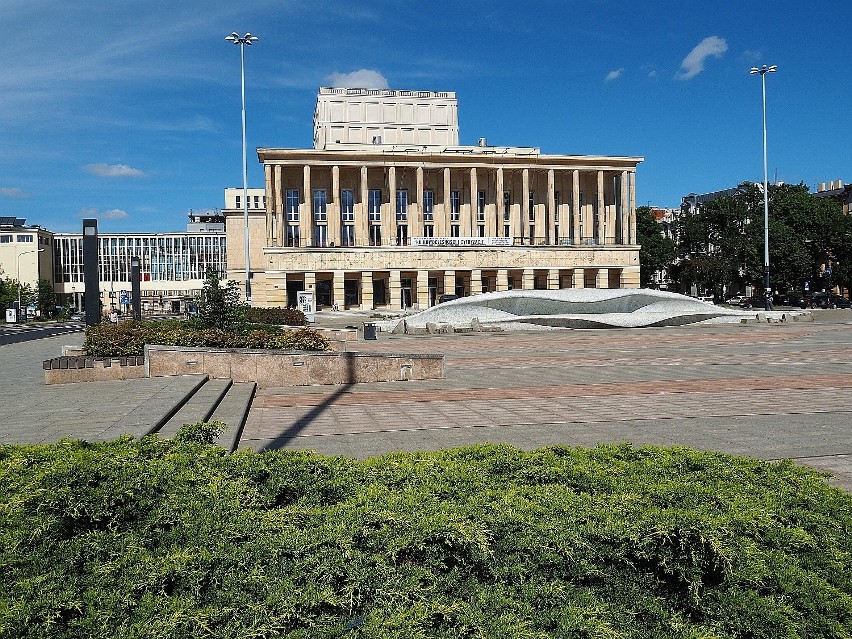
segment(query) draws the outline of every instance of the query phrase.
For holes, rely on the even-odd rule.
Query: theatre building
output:
[[[635,170],[642,157],[544,155],[538,148],[494,146],[481,138],[476,146],[459,146],[456,94],[440,92],[320,88],[314,120],[314,149],[259,148],[256,153],[265,170],[265,190],[251,189],[248,210],[253,305],[260,306],[295,305],[298,291],[313,290],[318,307],[377,309],[427,308],[445,298],[512,289],[603,288],[633,288],[639,286],[639,247],[636,242]],[[228,245],[228,278],[245,281],[245,231],[242,188],[225,190]]]

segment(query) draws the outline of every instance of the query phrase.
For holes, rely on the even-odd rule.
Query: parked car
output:
[[[725,302],[725,304],[737,306],[741,305],[745,297],[741,295],[736,295],[728,298]]]
[[[73,321],[83,321],[85,318],[85,312],[73,312],[70,316],[70,320]]]
[[[852,307],[852,302],[841,296],[820,292],[818,292],[813,294],[810,298],[806,298],[806,306],[812,308],[828,309],[831,308],[848,308]]]

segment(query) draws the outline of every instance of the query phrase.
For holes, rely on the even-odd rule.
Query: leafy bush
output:
[[[242,299],[242,294],[238,284],[233,281],[228,281],[223,284],[217,272],[213,268],[208,268],[204,284],[200,293],[196,300],[197,313],[192,321],[198,328],[215,329],[226,331],[238,330],[243,326],[245,313],[249,307]]]
[[[323,351],[329,349],[329,341],[321,334],[309,328],[286,330],[276,327],[257,327],[239,332],[227,331],[215,328],[199,329],[186,322],[169,321],[165,322],[124,322],[117,324],[102,324],[86,327],[83,349],[87,355],[107,357],[114,356],[143,355],[144,344],[154,344],[192,347],[273,349]]]
[[[709,638],[850,637],[852,615],[852,497],[826,485],[821,475],[786,462],[775,464],[683,449],[604,446],[591,450],[556,447],[527,452],[506,446],[484,446],[431,453],[398,453],[361,462],[294,451],[225,454],[221,449],[195,442],[148,438],[94,444],[70,441],[48,446],[0,446],[0,635],[11,637],[256,637],[484,638],[615,637]]]
[[[244,317],[249,322],[275,325],[298,326],[307,326],[307,318],[301,310],[295,309],[276,307],[269,308],[257,307],[251,307],[246,310]]]

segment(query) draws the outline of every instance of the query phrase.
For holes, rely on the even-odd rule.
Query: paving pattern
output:
[[[834,473],[839,484],[852,491],[852,312],[833,322],[514,333],[465,333],[419,336],[381,334],[376,342],[357,342],[351,350],[409,353],[445,353],[447,379],[328,387],[259,389],[239,446],[257,449],[307,448],[326,453],[363,457],[398,450],[430,449],[485,442],[505,442],[529,448],[552,444],[593,446],[603,442],[631,441],[637,444],[684,445],[772,459],[790,457]]]

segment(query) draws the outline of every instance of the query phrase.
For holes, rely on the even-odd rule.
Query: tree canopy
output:
[[[694,211],[687,204],[676,222],[677,248],[677,262],[670,271],[682,289],[692,285],[720,294],[726,289],[741,289],[749,284],[762,289],[764,277],[764,203],[762,185],[744,183],[735,195],[721,198],[703,204]],[[832,264],[832,283],[848,287],[852,274],[851,267],[852,221],[834,201],[815,197],[804,184],[769,186],[769,261],[772,287],[778,291],[801,290],[805,282],[810,282],[812,287],[824,287],[825,279],[822,269],[824,265]]]
[[[654,273],[668,268],[676,256],[676,247],[674,241],[664,235],[660,226],[653,217],[650,207],[641,206],[637,208],[637,241],[641,245],[640,254],[640,286],[649,287],[653,282]]]

